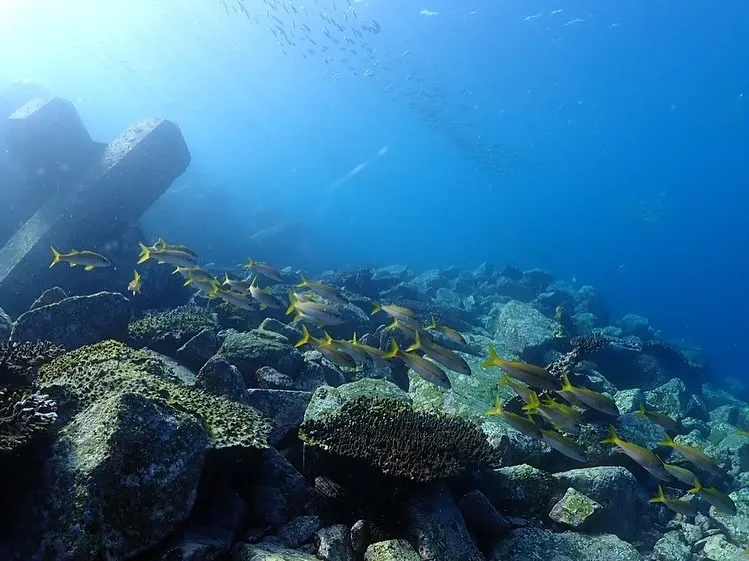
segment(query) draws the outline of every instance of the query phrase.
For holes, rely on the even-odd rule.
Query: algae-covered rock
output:
[[[186,519],[194,502],[208,440],[202,426],[195,418],[162,402],[131,393],[120,393],[101,399],[80,414],[65,428],[55,446],[52,464],[53,480],[51,530],[43,544],[44,554],[56,559],[126,559],[159,543]]]
[[[304,421],[316,421],[335,413],[346,403],[360,397],[375,397],[392,399],[405,404],[411,404],[408,394],[392,383],[381,379],[363,378],[363,379],[336,387],[322,386],[316,389],[305,412]]]
[[[218,344],[215,329],[207,327],[188,340],[180,347],[176,351],[176,358],[181,362],[192,368],[199,369],[214,355],[218,348]]]
[[[117,341],[106,341],[64,354],[40,369],[38,383],[41,389],[68,401],[72,398],[80,408],[89,406],[102,399],[122,393],[135,393],[150,399],[160,399],[182,411],[189,413],[203,425],[213,448],[240,446],[260,448],[265,447],[270,427],[260,414],[252,408],[223,398],[210,395],[201,390],[181,386],[164,378],[168,366],[146,350],[135,350]]]
[[[366,550],[364,557],[364,561],[421,561],[421,557],[417,554],[407,540],[400,539],[371,543]]]
[[[729,538],[732,542],[744,544],[749,547],[749,488],[743,488],[728,494],[737,506],[737,514],[733,515],[717,511],[714,507],[710,507],[710,516]]]
[[[563,491],[554,475],[529,465],[525,464],[486,471],[480,475],[481,479],[480,489],[500,512],[510,512],[521,515],[530,514],[540,517],[547,515],[553,503],[554,498],[561,495]]]
[[[484,557],[478,550],[466,528],[463,518],[445,483],[440,483],[434,487],[422,489],[410,498],[406,508],[407,516],[407,531],[411,537],[418,553],[422,559],[431,559],[443,561],[484,561]]]
[[[567,490],[564,495],[552,508],[548,516],[556,522],[572,528],[581,528],[587,525],[589,526],[591,521],[602,508],[600,504],[581,493],[570,487]]]
[[[200,370],[196,379],[196,385],[212,395],[225,397],[228,399],[242,403],[247,403],[247,391],[244,384],[244,380],[237,368],[226,360],[217,356],[213,356]]]
[[[217,326],[213,315],[204,308],[192,305],[186,305],[167,310],[152,312],[132,322],[128,326],[129,343],[136,348],[148,347],[156,351],[175,357],[177,350],[205,329],[213,329]]]
[[[667,415],[676,420],[686,417],[690,417],[706,419],[708,415],[706,406],[699,397],[690,393],[682,380],[678,378],[673,378],[664,384],[649,391],[645,392],[646,402],[649,407]]]
[[[703,549],[703,553],[705,561],[736,561],[746,557],[743,552],[743,549],[731,543],[722,535],[713,535],[705,539]]]
[[[692,549],[683,539],[680,532],[676,531],[671,531],[666,533],[663,537],[656,542],[653,549],[653,557],[654,561],[690,561],[692,558]]]
[[[131,315],[131,302],[120,293],[100,292],[86,296],[77,296],[66,298],[56,303],[40,307],[26,312],[19,317],[13,327],[10,338],[11,342],[46,340],[70,350],[100,342],[107,339],[115,339],[124,340],[127,334],[127,325]]]
[[[414,410],[394,385],[380,380],[364,379],[341,387],[354,386],[332,394],[327,387],[319,388],[314,394],[299,433],[300,438],[309,445],[339,456],[364,462],[386,474],[421,481],[429,481],[459,474],[469,467],[487,465],[494,462],[494,454],[479,426],[458,416]],[[373,387],[385,388],[397,397],[369,396],[367,391]]]
[[[324,561],[355,561],[356,557],[351,544],[349,527],[344,524],[336,524],[320,529],[316,534],[316,542],[318,546],[317,556]]]
[[[230,331],[227,335],[218,351],[217,355],[225,358],[239,369],[245,380],[246,386],[250,387],[255,385],[255,374],[258,369],[264,366],[270,366],[282,373],[294,377],[299,371],[302,365],[302,357],[300,352],[291,345],[286,337],[277,333],[258,329],[246,332]]]
[[[300,391],[267,389],[251,389],[246,391],[247,395],[247,404],[261,412],[267,418],[271,421],[273,428],[268,438],[269,443],[274,447],[290,433],[295,433],[301,424],[307,407],[313,393]]]
[[[533,559],[555,561],[641,561],[644,559],[633,546],[613,535],[608,534],[594,535],[589,535],[572,532],[554,533],[547,530],[531,528],[521,528],[513,532],[509,537],[502,541],[489,557],[489,561],[527,561]]]

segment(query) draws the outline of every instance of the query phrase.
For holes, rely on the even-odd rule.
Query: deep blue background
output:
[[[39,11],[32,0],[0,22],[0,82],[22,77],[40,81],[54,93],[73,100],[95,139],[110,140],[137,118],[152,114],[178,121],[194,154],[191,169],[145,219],[150,233],[193,245],[207,260],[230,266],[249,254],[275,263],[316,269],[367,264],[404,263],[418,269],[456,265],[470,269],[484,261],[550,269],[560,278],[598,286],[615,314],[642,313],[667,337],[682,337],[707,349],[717,375],[749,377],[745,339],[749,326],[749,5],[741,0],[695,3],[672,1],[609,2],[431,1],[419,4],[379,0],[355,4],[361,16],[379,21],[383,33],[364,38],[382,59],[376,78],[355,80],[339,65],[284,54],[268,30],[207,0],[101,3],[79,0]],[[512,173],[500,179],[475,170],[469,152],[450,143],[446,129],[458,127],[465,137],[504,144],[519,154]],[[442,125],[430,129],[414,106],[425,101],[413,95],[415,80],[443,91]],[[249,238],[258,228],[293,222],[284,244],[251,245]],[[335,181],[366,160],[371,165],[335,189]],[[350,56],[358,68],[371,67],[363,56]],[[382,94],[384,79],[392,81],[391,94]],[[422,7],[440,13],[434,16],[418,15]]]

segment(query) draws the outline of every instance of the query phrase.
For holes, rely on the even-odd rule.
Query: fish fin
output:
[[[391,330],[397,328],[399,324],[397,319],[393,319],[391,323],[384,327],[386,328],[383,329],[387,330]]]
[[[325,342],[329,344],[333,342],[333,338],[330,335],[326,330],[323,330],[323,333],[325,338]]]
[[[487,368],[493,366],[498,366],[498,364],[501,360],[496,351],[494,346],[490,345],[488,349],[489,359],[483,363],[482,362],[482,367]]]
[[[415,330],[415,341],[412,345],[405,349],[405,352],[414,352],[412,351],[423,349],[419,333],[419,329]]]
[[[616,444],[620,440],[615,428],[613,425],[609,425],[609,437],[605,439],[600,442],[602,444]]]
[[[69,262],[69,265],[70,267],[74,267],[78,264],[71,262]]]
[[[227,273],[225,272],[224,276],[224,280],[222,283],[222,285],[228,285],[230,280]]]
[[[289,315],[295,311],[297,299],[293,291],[289,291],[288,296],[289,294],[289,304],[286,310],[285,315]]]
[[[431,316],[431,323],[426,326],[426,329],[437,329],[438,327],[438,325],[434,316]]]
[[[249,269],[253,267],[255,264],[255,262],[250,258],[248,258],[248,260],[244,267]]]
[[[646,412],[644,403],[641,403],[639,409],[635,414],[636,417],[641,418],[645,418],[646,414]]]
[[[658,445],[662,446],[666,446],[673,447],[675,443],[671,437],[670,437],[666,431],[664,431],[664,440],[657,443]]]
[[[694,487],[688,490],[687,489],[687,493],[693,494],[698,493],[704,489],[700,481],[696,480]]]
[[[353,344],[355,345],[358,344],[357,336],[356,332],[353,332],[352,343]]]
[[[92,271],[95,267],[92,265],[88,265],[84,267],[85,272],[86,271]]]
[[[193,277],[188,277],[183,284],[183,286],[188,286],[192,284],[193,282]]]
[[[151,253],[149,248],[142,243],[139,242],[140,250],[139,258],[136,264],[141,264],[145,262],[151,258]]]
[[[566,372],[563,372],[562,377],[562,391],[569,391],[573,389],[574,389],[572,385]]]
[[[381,303],[375,301],[375,302],[371,303],[373,304],[373,310],[370,315],[374,315],[382,310],[382,306]]]
[[[304,275],[302,274],[300,274],[300,279],[301,279],[300,283],[295,286],[301,288],[308,286],[308,281]]]
[[[54,247],[50,246],[50,249],[53,255],[53,260],[49,267],[50,268],[51,268],[61,261],[62,256]]]
[[[497,383],[497,385],[505,385],[509,386],[511,385],[511,381],[509,376],[505,373],[504,372],[502,376],[500,379]]]
[[[262,303],[261,302],[259,309],[261,310],[265,310],[268,306],[266,304]]]
[[[181,269],[179,266],[175,266],[175,270],[170,274],[175,274],[180,273]]]
[[[665,497],[662,486],[658,484],[657,491],[657,495],[649,500],[648,502],[651,503],[661,503],[665,502]]]
[[[522,407],[523,410],[529,412],[535,412],[539,408],[541,404],[538,396],[535,391],[531,390],[529,392],[529,403],[528,403]]]

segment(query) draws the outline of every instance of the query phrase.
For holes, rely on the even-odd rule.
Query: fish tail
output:
[[[426,329],[437,329],[438,327],[438,325],[434,316],[431,316],[431,323],[429,323],[426,327]]]
[[[332,343],[333,342],[333,338],[330,335],[326,330],[323,330],[323,333],[325,338],[325,342],[328,344]]]
[[[498,415],[502,413],[503,411],[499,396],[495,396],[495,399],[494,406],[486,412],[486,415]]]
[[[374,315],[382,310],[382,304],[378,302],[374,301],[376,302],[373,302],[373,310],[370,315]]]
[[[151,253],[150,248],[139,242],[140,250],[139,258],[136,264],[141,264],[145,262],[151,258]]]
[[[286,310],[285,315],[289,315],[295,311],[296,307],[297,299],[293,292],[294,291],[289,291],[288,296],[289,294],[289,305]]]
[[[562,377],[562,391],[567,391],[573,389],[573,387],[566,372],[563,372]]]
[[[661,503],[665,502],[665,497],[662,486],[658,485],[657,491],[657,495],[649,500],[648,502],[651,503]]]
[[[214,298],[218,296],[218,293],[220,289],[220,286],[217,281],[213,280],[211,284],[212,286],[211,290],[208,292],[207,296],[210,298]]]
[[[255,262],[250,258],[248,258],[248,260],[244,267],[250,269],[255,265]]]
[[[404,351],[408,352],[412,352],[414,351],[423,349],[423,347],[419,333],[419,332],[418,328],[415,332],[415,342]]]
[[[296,287],[302,288],[307,286],[308,285],[308,281],[304,275],[302,274],[300,274],[300,276],[301,280],[299,284],[296,285]]]
[[[687,489],[687,493],[694,494],[698,493],[703,490],[703,486],[699,480],[695,480],[695,482],[694,487],[688,490]]]
[[[658,445],[665,446],[673,447],[674,443],[673,439],[669,436],[667,432],[664,431],[664,440],[659,442],[658,441]]]
[[[50,248],[53,255],[53,260],[49,267],[50,268],[51,268],[61,261],[61,259],[62,255],[55,248],[51,246]]]
[[[395,339],[391,339],[390,342],[390,350],[382,356],[384,357],[382,358],[389,359],[394,358],[398,355],[399,351],[399,348],[397,343]]]
[[[646,416],[646,412],[645,408],[644,403],[641,403],[639,409],[635,414],[635,416],[639,418],[643,418]]]
[[[354,345],[358,344],[357,336],[356,332],[353,332],[352,341],[352,342]]]
[[[490,345],[488,349],[489,359],[483,363],[482,362],[482,367],[486,368],[492,366],[497,366],[501,360],[498,355],[494,347],[495,346]]]
[[[188,277],[183,284],[183,286],[188,286],[192,284],[193,282],[193,277]]]
[[[225,272],[224,276],[224,280],[222,284],[225,285],[229,284],[229,280],[228,273]]]
[[[613,425],[609,425],[609,437],[601,441],[602,444],[616,444],[620,440],[615,428]]]

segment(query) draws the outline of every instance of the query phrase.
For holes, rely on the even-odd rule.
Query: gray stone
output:
[[[705,447],[704,452],[710,456],[728,475],[737,476],[742,473],[749,472],[749,438],[737,434],[733,432],[721,440],[718,445]]]
[[[707,418],[707,410],[700,398],[690,393],[683,382],[677,378],[673,378],[664,384],[649,391],[645,392],[646,402],[649,407],[667,415],[677,421],[685,417]]]
[[[238,369],[223,358],[216,356],[208,361],[200,370],[196,379],[196,385],[211,394],[223,397],[246,404],[248,401],[248,396],[243,379]]]
[[[691,548],[684,540],[679,531],[672,531],[666,533],[663,537],[656,542],[653,551],[653,557],[654,561],[691,561],[692,557],[692,552]]]
[[[296,389],[307,391],[313,391],[319,387],[325,385],[333,387],[337,387],[345,383],[345,377],[339,368],[334,364],[322,356],[320,352],[316,350],[305,351],[303,358],[303,365],[295,383]]]
[[[615,534],[623,539],[630,539],[637,534],[639,525],[645,522],[648,498],[634,477],[626,468],[602,466],[596,467],[576,469],[556,474],[554,476],[564,487],[571,487],[598,503],[602,507],[589,527],[590,531]]]
[[[116,274],[115,268],[103,269],[85,277],[78,271],[59,266],[49,271],[50,247],[96,249],[109,241],[120,238],[186,168],[190,160],[189,152],[178,127],[167,120],[149,119],[139,121],[108,145],[92,143],[71,103],[58,99],[29,102],[10,117],[8,130],[9,142],[16,155],[23,155],[22,167],[27,170],[29,193],[33,193],[29,216],[0,249],[0,301],[11,302],[6,309],[15,315],[25,311],[43,289],[53,284],[69,292],[80,289],[82,283],[92,292],[103,287],[96,281]]]
[[[729,392],[710,383],[706,383],[702,385],[701,394],[706,404],[707,408],[711,411],[723,405],[731,405],[742,408],[746,407],[746,403],[737,398]]]
[[[737,514],[733,515],[719,512],[713,507],[710,508],[710,517],[704,521],[706,527],[703,528],[707,535],[709,526],[718,527],[725,533],[732,542],[745,544],[749,542],[749,488],[742,488],[728,494],[737,506]]]
[[[519,515],[532,515],[538,517],[543,517],[548,513],[553,503],[554,498],[559,496],[569,485],[562,488],[554,475],[529,465],[521,465],[485,471],[481,476],[480,489],[500,512],[507,512]]]
[[[379,542],[369,545],[364,556],[364,561],[422,561],[422,558],[418,555],[407,541],[402,539],[391,540]]]
[[[572,528],[582,528],[585,526],[590,526],[596,515],[602,508],[600,504],[572,488],[568,488],[564,495],[552,508],[548,516],[556,522]]]
[[[613,398],[621,414],[624,415],[638,411],[641,405],[645,403],[645,396],[643,391],[637,388],[617,391]]]
[[[594,327],[605,325],[609,322],[609,313],[604,300],[602,296],[594,286],[586,285],[580,288],[574,295],[574,307],[575,315],[584,315],[591,314],[595,319],[596,323]]]
[[[507,349],[520,356],[526,353],[545,346],[554,340],[555,323],[530,305],[515,301],[511,301],[503,307],[496,321],[495,340],[501,342],[499,346]]]
[[[176,358],[184,364],[190,367],[198,369],[205,365],[208,360],[216,353],[218,346],[215,329],[209,328],[205,328],[187,341],[180,347],[176,350]]]
[[[264,319],[259,325],[258,329],[277,333],[287,338],[290,343],[295,344],[302,336],[302,330],[294,324],[286,324],[274,318],[269,317]]]
[[[316,516],[300,516],[293,519],[279,529],[278,536],[289,548],[296,548],[312,540],[313,537],[322,526],[320,519]]]
[[[643,340],[647,340],[653,338],[654,331],[649,325],[648,319],[642,316],[635,314],[627,314],[615,323],[616,325],[621,328],[624,335],[626,336],[630,335],[638,337]]]
[[[609,534],[593,535],[580,534],[572,532],[554,533],[547,530],[531,528],[522,528],[514,531],[509,537],[502,541],[489,557],[489,561],[527,561],[531,560],[570,561],[643,561],[642,557],[633,546],[617,537]]]
[[[327,386],[320,387],[314,392],[304,415],[304,422],[317,421],[340,410],[344,404],[359,397],[380,397],[399,400],[407,404],[411,403],[408,394],[390,382],[383,380],[365,378],[354,382],[348,383],[335,388]]]
[[[453,500],[445,483],[439,483],[435,487],[416,492],[409,500],[406,508],[407,524],[407,533],[412,537],[418,553],[424,559],[433,559],[443,561],[484,561],[484,557],[477,549],[469,534],[459,509]]]
[[[501,514],[497,510],[491,503],[487,497],[479,490],[472,490],[463,497],[459,502],[459,506],[465,522],[472,535],[477,536],[478,540],[488,541],[495,541],[508,533],[511,527],[510,522]]]
[[[256,371],[263,366],[270,366],[283,373],[293,377],[298,373],[302,365],[302,354],[290,344],[285,336],[269,331],[256,329],[248,332],[229,332],[226,337],[217,354],[225,358],[239,369],[248,387],[254,385]]]
[[[9,315],[0,307],[0,342],[5,342],[10,336],[13,325],[13,323]]]
[[[55,446],[53,463],[52,522],[54,529],[44,542],[45,558],[66,559],[126,559],[153,547],[174,531],[188,516],[194,502],[208,442],[204,429],[193,417],[158,401],[151,401],[137,394],[120,394],[98,402],[78,414],[64,430]]]
[[[736,561],[746,556],[743,553],[743,549],[731,543],[722,535],[715,535],[707,538],[704,543],[703,552],[705,561]]]
[[[64,290],[59,287],[52,287],[52,288],[45,290],[32,304],[29,309],[33,310],[37,308],[51,304],[54,304],[68,297]]]
[[[247,394],[247,403],[261,412],[264,416],[272,421],[273,429],[268,438],[269,445],[276,446],[290,433],[295,433],[302,421],[309,403],[312,396],[312,392],[266,389],[248,389]]]
[[[574,314],[571,319],[573,324],[576,335],[587,335],[592,333],[597,326],[599,322],[598,318],[593,314],[588,312]]]
[[[355,555],[351,544],[349,528],[343,524],[338,524],[320,529],[316,535],[317,547],[317,556],[324,561],[355,561]]]
[[[233,561],[320,561],[315,555],[297,550],[289,549],[270,541],[266,541],[258,544],[245,544],[239,545],[234,549],[232,557]]]
[[[132,313],[130,300],[118,293],[102,292],[86,296],[76,296],[67,298],[57,303],[45,306],[23,313],[17,320],[12,330],[10,340],[16,342],[47,340],[62,346],[69,351],[79,347],[96,343],[109,339],[125,340],[127,335],[127,326]]]
[[[169,549],[164,555],[159,558],[159,561],[221,561],[226,559],[227,549],[218,544],[213,540],[200,537],[186,536],[184,540]]]
[[[281,373],[269,366],[263,366],[257,370],[255,375],[257,386],[264,389],[270,389],[291,390],[294,386],[294,380],[290,377]]]

